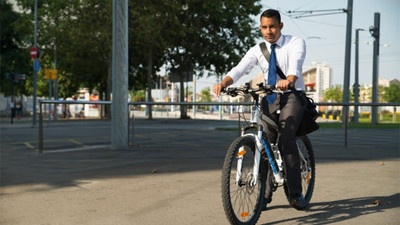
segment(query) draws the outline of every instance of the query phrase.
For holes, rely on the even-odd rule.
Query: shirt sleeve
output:
[[[298,77],[302,76],[302,67],[305,59],[306,51],[306,46],[304,40],[300,38],[295,38],[297,39],[293,40],[292,45],[290,48],[289,61],[287,73],[288,77],[290,75],[294,75]]]
[[[227,76],[231,77],[234,83],[238,80],[249,70],[257,63],[257,58],[255,52],[255,47],[254,47],[250,49],[241,60],[238,65],[237,65],[228,72],[226,76]]]

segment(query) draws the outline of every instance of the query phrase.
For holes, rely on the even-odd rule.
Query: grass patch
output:
[[[400,123],[381,123],[377,124],[365,123],[349,123],[348,126],[349,129],[400,129]],[[320,127],[320,128],[327,129],[337,129],[342,128],[342,123],[319,123]]]
[[[365,123],[349,123],[348,125],[348,129],[400,129],[400,123],[381,123],[377,124]],[[321,129],[342,129],[342,123],[333,122],[330,122],[326,123],[319,123]],[[236,131],[240,128],[236,127],[219,127],[215,129],[217,130],[226,131]]]
[[[240,129],[236,126],[237,127],[217,127],[216,130],[227,131],[236,131]],[[257,128],[251,128],[247,131],[257,131]]]

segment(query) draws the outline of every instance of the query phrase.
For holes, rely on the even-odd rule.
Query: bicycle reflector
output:
[[[239,152],[238,152],[237,156],[239,157],[244,155],[246,152],[247,151],[243,150]]]
[[[246,217],[250,214],[248,212],[244,212],[239,215],[242,217]]]

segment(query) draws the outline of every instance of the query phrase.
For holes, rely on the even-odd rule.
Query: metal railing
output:
[[[155,106],[153,105],[170,106],[251,106],[253,103],[249,102],[231,103],[229,102],[128,102],[128,116],[130,111],[130,105],[148,105]],[[39,153],[43,153],[43,109],[42,105],[47,104],[79,104],[86,105],[84,104],[105,105],[110,105],[113,103],[110,101],[81,101],[59,100],[39,100]],[[318,106],[382,106],[400,106],[400,103],[338,103],[322,102],[314,103]],[[345,135],[345,147],[347,147],[347,128],[348,115],[345,115],[342,121],[344,125]],[[240,128],[240,116],[238,122]],[[128,135],[129,138],[129,132]]]

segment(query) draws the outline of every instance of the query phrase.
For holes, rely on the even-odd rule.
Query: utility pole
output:
[[[58,100],[58,73],[57,71],[57,76],[55,80],[54,81],[54,100]],[[57,70],[57,57],[56,44],[56,40],[55,38],[54,45],[54,68],[56,72]],[[56,120],[57,120],[57,104],[54,104],[54,115],[53,119]]]
[[[347,14],[346,33],[345,56],[344,74],[343,97],[343,103],[349,103],[350,66],[351,56],[351,48],[352,26],[353,2],[353,0],[348,0],[348,4],[347,9],[342,9],[320,10],[296,11],[288,11],[289,14],[295,14],[294,18],[298,18],[314,16],[327,15],[335,14],[344,12]],[[343,123],[345,131],[345,136],[347,137],[347,133],[348,117],[349,106],[343,106]],[[345,147],[347,147],[347,138],[345,139]]]
[[[359,31],[363,31],[363,29],[356,29],[355,48],[355,82],[353,88],[354,97],[354,101],[355,103],[359,103]],[[359,122],[359,110],[358,106],[354,106],[354,122],[357,123]]]
[[[344,76],[343,95],[343,103],[349,103],[350,73],[351,51],[351,46],[352,28],[352,24],[353,4],[353,0],[348,0],[347,15],[346,35],[345,54]],[[343,118],[345,133],[346,138],[347,136],[348,115],[349,113],[349,106],[343,106]],[[345,147],[347,147],[347,138],[345,141]]]
[[[35,68],[35,63],[34,63],[33,68],[34,77],[33,86],[33,117],[32,126],[34,127],[36,124],[36,111],[37,93],[37,74]],[[35,20],[34,27],[34,47],[38,48],[37,47],[37,4],[38,6],[37,0],[35,0],[34,13],[34,22]],[[35,62],[36,59],[34,59],[34,61]]]
[[[196,98],[197,97],[196,90],[197,92],[196,87],[196,79],[197,79],[195,74],[193,74],[193,102],[195,102],[197,101]],[[195,105],[193,105],[193,118],[195,118],[196,114],[197,106]]]
[[[378,103],[378,92],[379,88],[378,83],[378,79],[379,63],[378,65],[379,57],[380,33],[380,13],[375,13],[374,16],[374,26],[369,28],[371,29],[369,30],[371,34],[374,39],[373,56],[373,69],[372,90],[372,103]],[[372,115],[371,122],[373,124],[377,124],[378,122],[378,106],[372,106],[371,115]]]
[[[112,116],[111,139],[111,150],[124,150],[128,149],[128,75],[128,0],[113,0],[113,33],[112,56]]]

